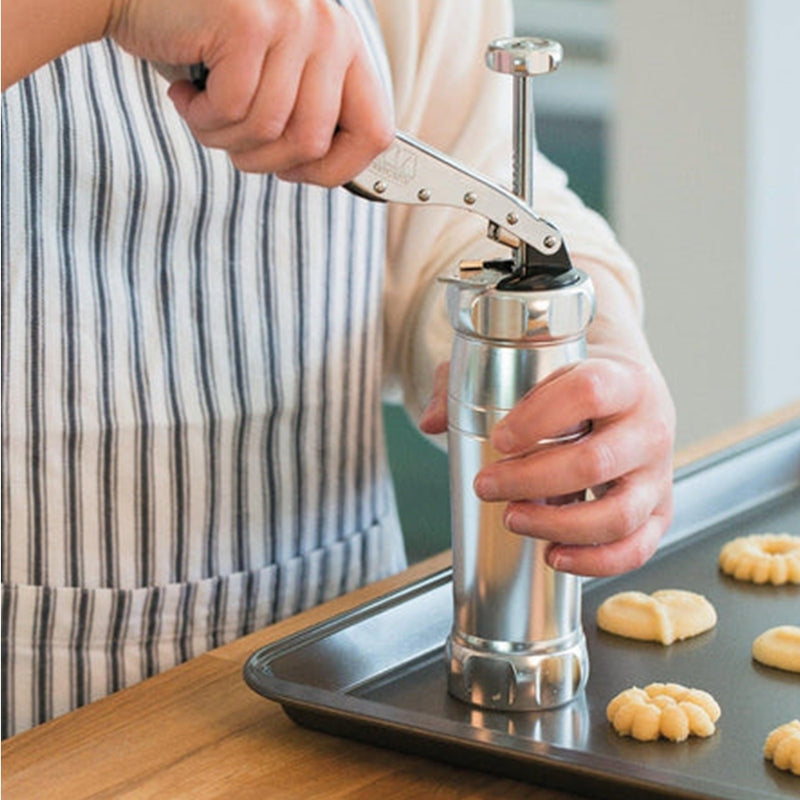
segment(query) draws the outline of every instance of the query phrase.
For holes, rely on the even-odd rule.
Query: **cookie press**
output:
[[[589,277],[572,267],[559,230],[532,212],[535,139],[532,111],[532,76],[556,69],[562,57],[561,45],[539,38],[515,38],[494,41],[485,56],[489,68],[512,76],[514,83],[514,194],[506,191],[404,134],[347,188],[373,199],[419,204],[440,204],[466,208],[489,218],[488,236],[513,248],[513,260],[490,262],[462,262],[457,275],[446,278],[448,313],[455,332],[450,369],[448,405],[452,520],[454,617],[446,648],[449,693],[475,706],[503,710],[541,710],[565,704],[577,696],[588,677],[588,659],[581,621],[580,578],[551,569],[544,558],[549,543],[509,532],[501,522],[505,504],[481,502],[473,490],[473,480],[484,465],[498,458],[489,441],[492,428],[534,386],[556,370],[586,357],[586,331],[595,311],[594,293]],[[540,443],[541,447],[555,446],[583,435],[586,429]]]
[[[450,369],[448,401],[453,561],[454,620],[445,648],[450,694],[481,708],[505,710],[541,710],[565,704],[580,694],[588,675],[588,658],[582,628],[580,578],[550,569],[544,558],[549,543],[509,532],[502,524],[504,503],[485,503],[476,496],[472,483],[481,468],[498,457],[490,445],[491,430],[531,388],[557,370],[586,357],[586,331],[595,311],[594,291],[587,275],[573,268],[559,230],[532,212],[535,140],[531,76],[556,70],[563,55],[559,43],[533,37],[502,39],[490,44],[485,58],[490,69],[514,76],[513,193],[404,133],[398,131],[392,144],[345,188],[369,200],[424,205],[446,205],[475,212],[488,220],[487,237],[513,249],[512,260],[462,263],[457,274],[447,278],[447,309],[455,332]],[[208,71],[202,63],[188,68],[155,65],[169,80],[188,79],[203,90]],[[542,447],[556,446],[581,437],[589,427],[538,444]]]

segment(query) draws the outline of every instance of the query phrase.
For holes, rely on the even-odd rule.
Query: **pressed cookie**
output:
[[[721,713],[719,705],[709,693],[698,689],[692,689],[673,683],[651,683],[643,689],[636,687],[625,690],[613,698],[607,707],[607,718],[619,734],[643,741],[652,741],[662,737],[675,742],[685,741],[689,736],[708,737],[715,733],[715,724]]]
[[[639,640],[656,641],[665,645],[698,635],[714,627],[718,617],[713,606],[703,595],[681,589],[663,589],[648,595],[638,591],[626,591],[610,596],[599,607],[597,613],[597,624],[603,630],[621,636]]]
[[[800,584],[800,537],[785,533],[762,533],[739,537],[730,541],[723,546],[719,556],[719,565],[723,572],[738,580],[761,584],[770,583],[774,585]]]
[[[766,759],[772,761],[777,768],[788,771],[800,777],[800,720],[796,719],[775,729],[768,735],[764,747],[764,755]]]
[[[755,639],[752,646],[752,654],[754,659],[765,665],[792,672],[800,672],[800,626],[782,625],[767,630]]]

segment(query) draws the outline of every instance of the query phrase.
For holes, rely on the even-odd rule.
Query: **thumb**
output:
[[[419,427],[425,433],[433,435],[445,432],[447,428],[447,391],[449,375],[449,362],[443,362],[437,367],[434,374],[433,388],[431,397],[419,420]]]
[[[200,92],[187,80],[180,80],[171,84],[167,92],[167,94],[173,103],[179,114],[185,118],[189,106],[193,99]]]

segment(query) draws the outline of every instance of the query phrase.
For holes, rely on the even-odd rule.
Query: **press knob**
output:
[[[486,63],[494,71],[522,77],[529,77],[555,71],[561,63],[563,56],[563,49],[559,42],[536,37],[516,37],[496,40],[487,47]]]

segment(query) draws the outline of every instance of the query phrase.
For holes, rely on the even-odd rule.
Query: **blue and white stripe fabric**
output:
[[[242,634],[402,568],[405,558],[383,446],[380,389],[385,209],[347,194],[237,172],[223,153],[200,148],[171,106],[164,83],[151,67],[103,41],[75,49],[7,90],[2,98],[2,705],[4,738],[148,676]],[[389,75],[379,33],[366,1],[351,4],[384,76]]]

